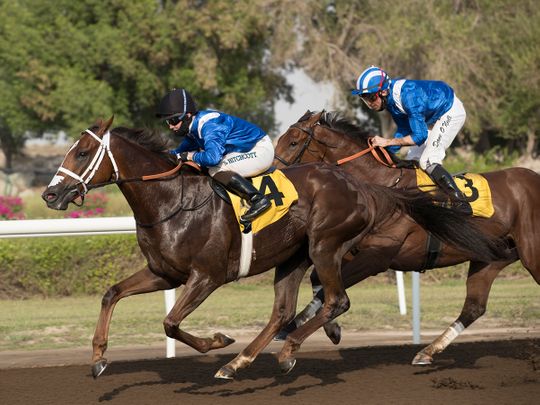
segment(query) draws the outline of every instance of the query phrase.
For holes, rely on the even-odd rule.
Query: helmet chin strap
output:
[[[379,93],[379,97],[381,100],[381,106],[379,110],[380,111],[382,111],[386,109],[387,105],[387,99],[388,95],[384,96]]]

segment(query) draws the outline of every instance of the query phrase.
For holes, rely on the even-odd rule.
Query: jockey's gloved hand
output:
[[[188,157],[188,152],[182,152],[180,153],[175,149],[171,150],[169,150],[169,154],[170,154],[174,155],[177,159],[179,161],[185,162],[189,160]]]
[[[183,152],[176,155],[178,159],[182,161],[182,162],[186,162],[191,159],[188,158],[188,152]]]

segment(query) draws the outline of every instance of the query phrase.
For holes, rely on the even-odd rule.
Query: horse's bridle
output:
[[[296,157],[290,162],[285,161],[283,158],[276,154],[274,156],[275,159],[286,166],[289,166],[294,164],[299,163],[305,152],[307,151],[309,152],[308,148],[312,140],[323,144],[329,148],[334,148],[336,147],[327,144],[315,138],[314,129],[311,127],[305,128],[301,126],[297,123],[295,123],[288,128],[293,128],[298,129],[307,134],[307,137],[301,149]],[[314,127],[321,124],[318,121],[314,126]],[[321,160],[324,160],[324,155],[323,155]]]
[[[111,183],[119,181],[118,166],[110,148],[110,131],[107,131],[101,138],[89,129],[86,129],[85,132],[90,135],[100,144],[98,149],[85,171],[80,175],[77,174],[63,167],[63,161],[57,171],[58,172],[63,173],[76,180],[78,182],[74,185],[74,189],[78,192],[75,198],[81,197],[82,201],[81,204],[75,204],[80,206],[84,201],[84,196],[92,187],[89,183],[96,173],[102,162],[105,154],[107,154],[113,167],[115,180],[112,180]],[[49,187],[53,186],[59,183],[63,180],[63,177],[56,174],[49,184]],[[79,141],[77,141],[70,149],[66,155],[67,156],[77,145]],[[82,192],[79,186],[83,186]]]
[[[338,166],[358,158],[366,154],[371,153],[377,161],[387,167],[396,168],[398,167],[384,148],[373,146],[371,142],[372,138],[368,138],[368,148],[362,150],[350,156],[341,159],[334,163]],[[314,136],[314,127],[321,124],[318,120],[313,126],[305,128],[297,123],[290,126],[289,129],[294,128],[300,130],[308,135],[301,149],[296,157],[295,157],[291,163],[286,161],[276,153],[274,158],[286,166],[289,166],[300,162],[304,154],[307,151],[312,139],[329,147],[332,147],[321,141],[317,140]],[[403,169],[400,167],[400,174],[392,186],[393,187],[398,184],[403,176]],[[385,161],[378,155],[377,150],[379,150],[383,155],[386,161]],[[324,154],[321,160],[324,161]]]
[[[100,145],[86,170],[80,176],[70,170],[63,167],[63,161],[57,171],[65,174],[78,181],[73,187],[78,192],[72,202],[76,205],[81,206],[84,202],[84,196],[89,190],[111,184],[117,184],[129,182],[155,180],[168,180],[174,178],[184,164],[195,168],[200,171],[200,167],[194,163],[188,162],[181,162],[173,169],[163,173],[156,174],[126,179],[120,179],[118,167],[110,146],[110,138],[111,134],[109,130],[101,138],[89,129],[86,129],[85,132],[92,136]],[[183,208],[184,185],[183,184],[184,179],[182,175],[182,182],[180,204],[172,213],[161,219],[152,223],[141,223],[136,220],[137,225],[148,228],[167,221],[173,217],[181,211],[193,211],[198,209],[207,204],[212,196],[213,192],[199,204],[193,207]],[[89,184],[99,168],[105,155],[107,154],[113,167],[114,173],[114,178],[105,182],[94,184]],[[63,177],[56,174],[53,178],[48,187],[54,186],[62,181]],[[79,141],[77,141],[70,149],[67,153],[66,156],[76,147]],[[80,204],[74,202],[79,196],[82,200]],[[83,192],[79,187],[81,184],[83,188]]]

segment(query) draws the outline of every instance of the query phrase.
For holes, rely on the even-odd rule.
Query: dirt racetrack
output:
[[[69,365],[49,367],[7,368],[0,369],[0,404],[10,405],[23,404],[159,404],[236,404],[400,404],[540,404],[540,338],[455,343],[437,358],[434,365],[417,368],[409,364],[421,345],[370,346],[366,347],[300,352],[296,366],[289,375],[280,375],[276,360],[271,353],[263,353],[251,367],[245,370],[233,381],[216,380],[213,376],[220,366],[232,359],[234,354],[210,354],[151,360],[113,361],[101,377],[93,381],[89,365]]]

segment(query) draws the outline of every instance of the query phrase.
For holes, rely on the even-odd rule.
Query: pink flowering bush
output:
[[[70,218],[83,218],[99,216],[105,212],[105,208],[108,201],[106,194],[102,193],[92,193],[85,196],[84,205],[80,209],[69,212],[66,216]]]
[[[23,206],[23,202],[20,197],[0,196],[0,220],[13,220],[24,219],[24,213],[22,212]]]

